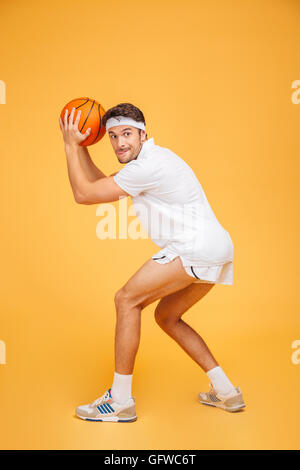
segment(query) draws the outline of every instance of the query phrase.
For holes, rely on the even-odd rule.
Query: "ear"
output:
[[[145,130],[141,130],[141,140],[143,144],[146,140],[146,131]]]

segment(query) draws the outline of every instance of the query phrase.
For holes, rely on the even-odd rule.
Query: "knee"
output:
[[[167,328],[171,323],[172,325],[172,319],[169,313],[166,313],[164,310],[157,307],[155,310],[154,314],[155,320],[159,326],[163,328]]]
[[[122,288],[115,293],[114,300],[116,307],[118,307],[125,302],[126,302],[126,293],[124,289]]]
[[[129,291],[124,288],[121,288],[116,292],[114,297],[114,301],[117,311],[119,311],[124,310],[122,309],[128,310],[128,308],[133,307],[135,306],[133,297],[130,293]]]

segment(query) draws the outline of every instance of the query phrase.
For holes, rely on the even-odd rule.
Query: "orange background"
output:
[[[1,449],[299,449],[300,387],[300,365],[292,363],[292,342],[300,338],[299,311],[299,125],[300,105],[292,102],[292,83],[300,77],[300,3],[292,0],[202,1],[92,1],[5,1],[1,2],[0,31],[1,78],[7,86],[6,104],[0,105],[1,170],[1,314],[0,339],[6,343],[6,364],[0,366]],[[154,322],[154,303],[142,312],[142,336],[134,370],[133,389],[139,420],[127,425],[83,422],[73,416],[77,405],[91,402],[112,385],[114,362],[115,293],[149,257],[160,249],[150,240],[100,240],[96,234],[98,205],[76,205],[70,186],[62,137],[58,121],[60,111],[66,102],[81,95],[96,99],[107,109],[121,102],[130,102],[143,109],[149,139],[174,151],[193,168],[220,223],[230,232],[235,249],[233,286],[215,286],[209,294],[185,314],[184,318],[205,340],[231,381],[242,389],[247,406],[244,412],[232,414],[197,403],[197,393],[208,389],[208,378],[195,362]],[[106,175],[121,169],[107,137],[89,148],[93,160]]]

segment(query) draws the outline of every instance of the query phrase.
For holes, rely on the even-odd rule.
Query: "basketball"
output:
[[[95,100],[86,97],[74,99],[66,104],[62,110],[60,116],[64,123],[65,112],[68,108],[68,119],[73,107],[75,108],[74,118],[74,122],[77,115],[77,111],[81,109],[81,113],[80,120],[78,125],[78,129],[83,135],[89,127],[91,128],[91,132],[89,136],[81,143],[78,145],[85,146],[89,146],[94,144],[98,142],[104,135],[106,131],[105,127],[102,123],[102,118],[105,113],[104,108]]]

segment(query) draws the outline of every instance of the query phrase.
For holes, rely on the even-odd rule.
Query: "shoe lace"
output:
[[[209,391],[208,395],[212,394],[216,396],[217,396],[217,392],[216,391],[211,383],[209,383]]]
[[[96,406],[102,404],[110,398],[109,392],[107,390],[102,396],[98,398],[94,401],[93,401],[91,405],[94,406]]]
[[[212,384],[210,383],[209,382],[209,386],[210,390],[209,393],[211,393],[215,395],[216,397],[220,399],[220,395],[218,395],[216,390],[214,389]],[[223,397],[224,399],[224,396]]]

